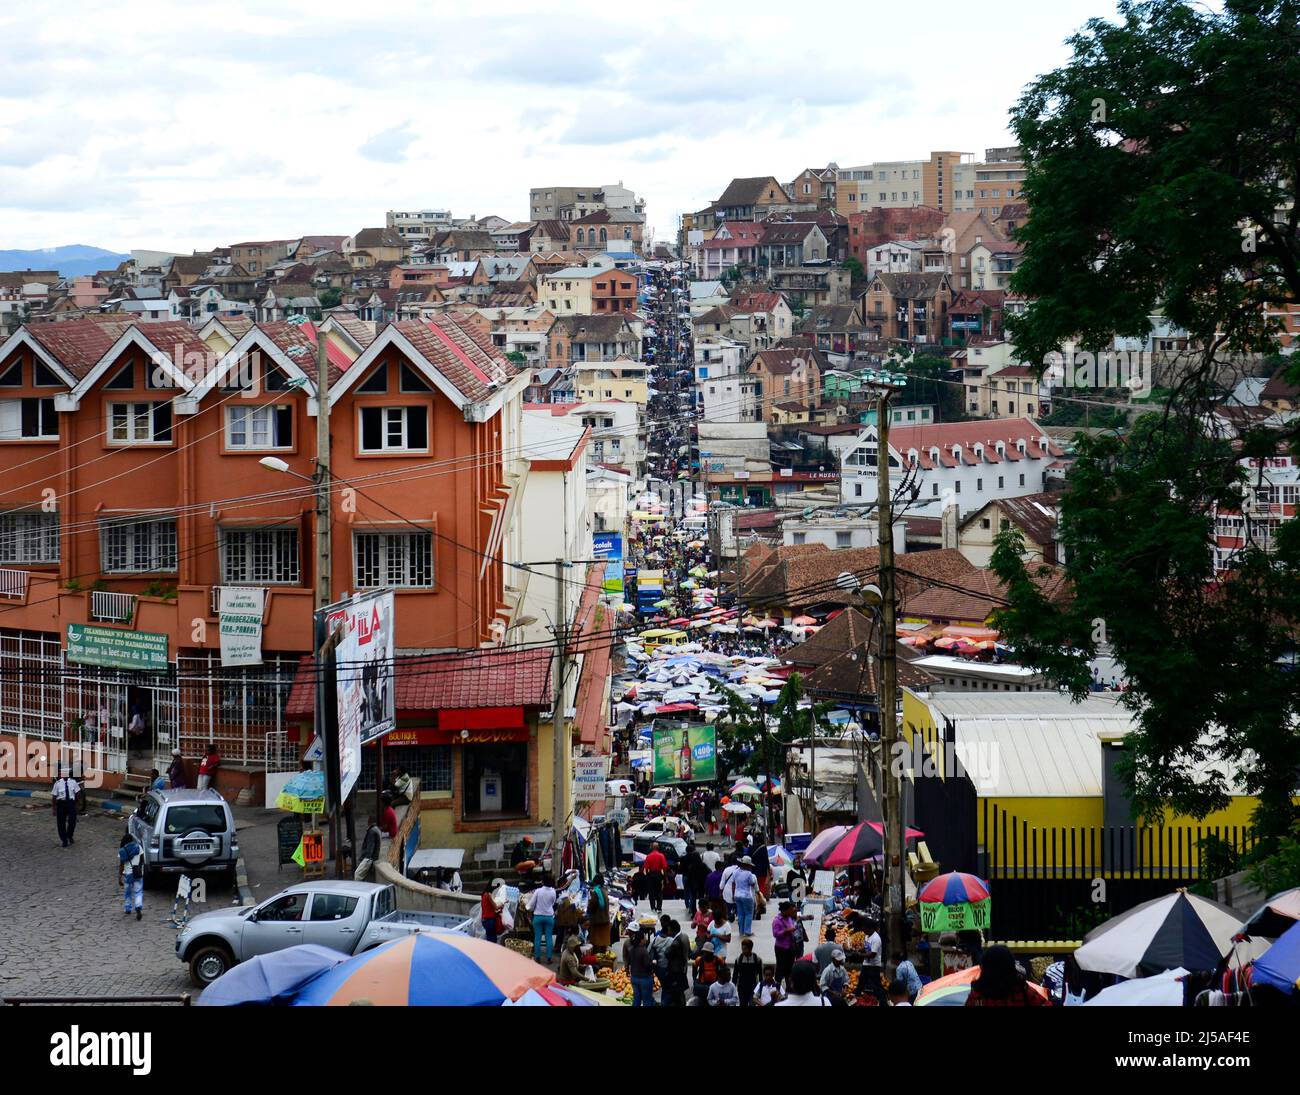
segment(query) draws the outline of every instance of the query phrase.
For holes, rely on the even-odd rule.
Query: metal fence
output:
[[[1167,826],[1033,826],[985,800],[981,805],[980,873],[990,882],[992,900],[990,935],[1002,940],[1080,939],[1093,927],[1147,900],[1212,879],[1221,864],[1206,848],[1217,843],[1235,859],[1251,849],[1258,839],[1249,827],[1182,824]]]

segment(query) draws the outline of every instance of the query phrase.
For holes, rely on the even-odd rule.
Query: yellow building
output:
[[[577,363],[575,375],[575,388],[578,403],[597,402],[614,399],[645,406],[648,400],[648,365],[625,356],[620,356],[612,361]]]
[[[906,689],[903,698],[902,734],[909,745],[908,764],[914,785],[923,779],[968,780],[973,792],[974,817],[951,817],[943,824],[973,827],[976,845],[989,873],[1035,877],[1037,871],[1065,876],[1101,871],[1174,878],[1196,874],[1200,861],[1199,840],[1213,834],[1242,848],[1250,843],[1250,818],[1258,800],[1237,790],[1227,807],[1200,820],[1168,814],[1163,825],[1152,826],[1135,822],[1115,765],[1136,719],[1114,693],[1092,693],[1077,705],[1059,692],[916,692]],[[935,820],[917,815],[917,823],[928,832]]]
[[[541,277],[539,282],[538,302],[556,316],[579,315],[589,315],[595,312],[593,304],[593,280],[608,271],[597,267],[567,267]]]

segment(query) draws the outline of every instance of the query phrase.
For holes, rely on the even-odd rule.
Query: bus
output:
[[[655,628],[641,633],[639,637],[645,651],[650,652],[661,646],[680,646],[690,641],[688,633],[684,631],[668,628]]]

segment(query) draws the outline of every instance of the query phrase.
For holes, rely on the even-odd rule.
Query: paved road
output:
[[[60,847],[48,803],[25,809],[20,799],[0,799],[0,981],[0,995],[160,994],[193,991],[186,968],[174,957],[175,930],[167,924],[174,890],[146,890],[143,921],[122,915],[122,891],[116,880],[116,852],[123,825],[122,819],[92,810],[79,821],[75,843],[68,849]],[[194,905],[195,912],[231,901],[234,894],[213,882],[208,888],[209,905]]]

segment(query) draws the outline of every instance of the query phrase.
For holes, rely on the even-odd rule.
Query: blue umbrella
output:
[[[211,983],[203,992],[197,1004],[203,1006],[268,1005],[287,1002],[307,981],[344,961],[347,955],[330,948],[313,944],[304,944],[260,955],[234,967]]]
[[[1268,985],[1287,993],[1295,993],[1300,986],[1300,922],[1278,938],[1262,956],[1253,962],[1252,984]]]

